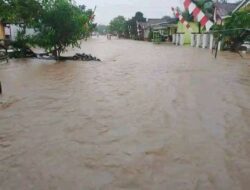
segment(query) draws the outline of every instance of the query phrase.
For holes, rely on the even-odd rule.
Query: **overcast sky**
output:
[[[134,16],[135,12],[139,11],[143,12],[145,17],[148,18],[160,18],[166,15],[171,15],[172,17],[171,7],[174,6],[174,7],[178,6],[183,7],[183,1],[185,0],[77,0],[75,1],[79,4],[83,4],[87,6],[87,8],[92,8],[92,10],[95,6],[97,6],[95,22],[99,24],[107,24],[111,21],[110,20],[119,15],[125,16],[126,18],[130,18]],[[229,2],[234,2],[237,0],[229,0]]]

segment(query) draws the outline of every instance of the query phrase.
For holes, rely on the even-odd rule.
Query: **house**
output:
[[[146,21],[148,22],[137,22],[138,36],[142,39],[147,40],[150,34],[150,32],[157,32],[161,34],[159,35],[166,36],[164,37],[171,35],[171,34],[176,32],[177,28],[177,19],[175,18],[169,18],[155,19],[151,18]]]
[[[250,0],[242,0],[242,1],[235,3],[221,3],[219,2],[215,4],[216,10],[216,16],[217,24],[223,24],[225,19],[230,17],[231,14],[243,9],[245,9],[250,10]]]
[[[16,38],[19,30],[20,31],[21,29],[22,28],[17,25],[13,24],[8,24],[0,22],[0,40],[3,40],[8,39],[14,41]],[[33,29],[27,28],[26,31],[26,35],[31,35],[35,34],[35,30]]]
[[[175,18],[170,18],[168,19],[164,19],[163,22],[156,24],[152,25],[152,28],[153,32],[160,34],[160,36],[161,36],[169,41],[172,41],[172,34],[176,33],[177,29],[177,24],[178,20]]]
[[[145,22],[137,22],[137,30],[139,38],[140,39],[142,39],[147,40],[148,38],[153,25],[158,24],[164,21],[161,19],[149,19]]]
[[[238,7],[240,3],[219,3],[219,2],[215,4],[216,10],[216,23],[219,24],[223,24],[224,20],[229,17],[230,17],[230,14]]]
[[[182,33],[183,35],[183,44],[191,44],[191,33],[199,33],[199,27],[197,22],[189,22],[189,24],[192,30],[191,31],[187,29],[187,27],[185,26],[179,21],[177,25],[177,33]]]

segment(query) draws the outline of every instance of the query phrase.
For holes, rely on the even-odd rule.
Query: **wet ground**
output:
[[[216,61],[208,50],[167,45],[155,45],[150,43],[122,40],[108,40],[101,38],[91,40],[83,44],[81,50],[73,50],[67,53],[72,55],[76,52],[90,53],[102,59],[102,62],[57,62],[33,59],[21,60],[11,60],[9,64],[0,64],[0,80],[3,86],[3,94],[0,98],[0,190],[70,190],[167,190],[249,190],[250,184],[250,60],[242,59],[236,54],[222,53]]]

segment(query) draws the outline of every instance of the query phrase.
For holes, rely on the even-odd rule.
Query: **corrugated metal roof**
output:
[[[237,3],[216,3],[217,13],[217,15],[221,18],[223,18],[228,16],[232,13],[236,11],[242,7],[248,4],[249,4],[250,0],[243,0]]]
[[[218,16],[222,18],[226,16],[227,16],[232,13],[239,4],[240,3],[216,3],[217,13]]]
[[[176,18],[169,18],[157,19],[153,19],[151,18],[146,21],[148,22],[138,22],[137,25],[138,23],[141,27],[146,28],[156,26],[167,26],[168,24],[172,24],[177,22],[178,19]]]

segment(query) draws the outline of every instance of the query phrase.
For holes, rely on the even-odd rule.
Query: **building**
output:
[[[219,2],[215,4],[216,10],[216,20],[217,24],[223,24],[225,19],[230,17],[231,14],[241,10],[246,9],[250,11],[250,0],[242,0],[242,1],[235,3],[221,3]]]
[[[189,22],[189,24],[191,28],[191,30],[189,30],[179,21],[177,25],[177,33],[182,34],[183,34],[183,43],[184,45],[189,44],[191,44],[191,33],[198,33],[199,31],[199,27],[197,22]]]
[[[11,24],[7,24],[0,22],[0,40],[3,40],[8,39],[14,41],[16,38],[19,30],[20,32],[21,28],[21,27],[17,26],[19,25]],[[33,35],[35,33],[34,29],[31,29],[27,28],[26,30],[26,34],[29,35]]]
[[[148,22],[137,22],[137,27],[138,35],[140,39],[148,40],[151,31],[152,32],[156,32],[160,34],[161,36],[166,37],[170,36],[177,31],[177,19],[175,18],[169,18],[155,19],[151,18],[146,21]]]

